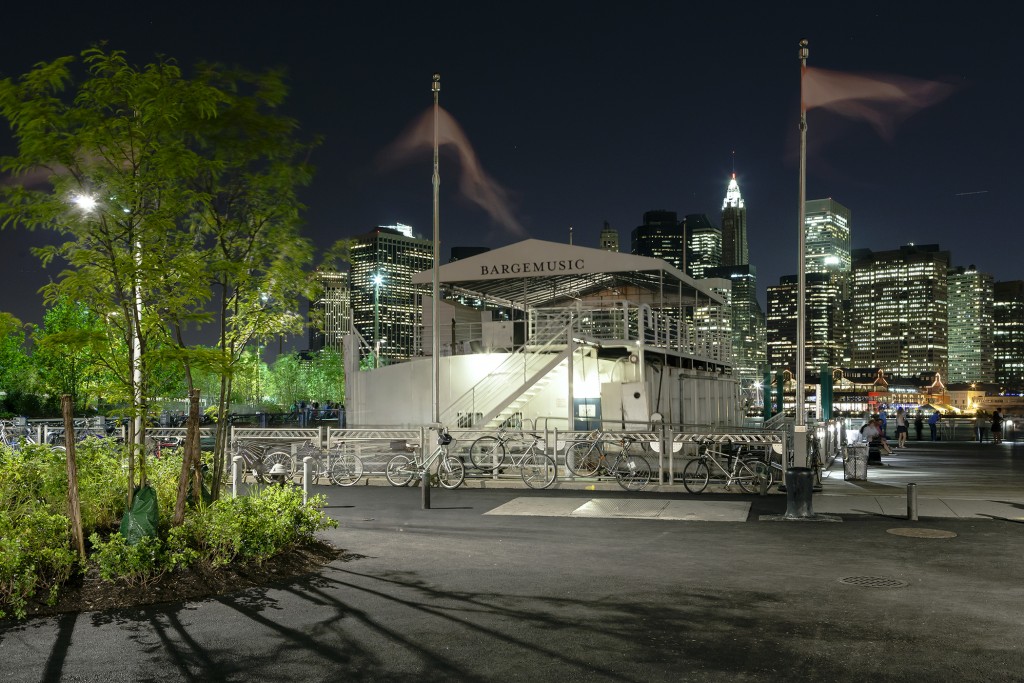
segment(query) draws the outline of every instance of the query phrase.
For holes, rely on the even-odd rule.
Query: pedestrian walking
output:
[[[885,407],[883,406],[878,416],[879,424],[883,436],[887,437],[887,420],[888,416]]]
[[[923,427],[924,423],[921,411],[918,411],[915,420],[914,424],[916,433],[916,439],[921,442],[922,439]]]
[[[938,441],[937,425],[941,417],[940,411],[935,409],[928,420],[929,430],[930,428],[931,441]]]
[[[897,448],[905,448],[908,434],[908,419],[905,411],[902,407],[897,410],[895,421],[896,425]]]
[[[991,427],[993,442],[994,443],[998,444],[1002,442],[1002,432],[1003,418],[998,408],[993,411],[992,418]]]

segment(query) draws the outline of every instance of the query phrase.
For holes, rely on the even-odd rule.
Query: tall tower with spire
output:
[[[736,265],[745,265],[749,263],[749,257],[747,240],[746,213],[745,205],[736,178],[737,173],[733,172],[728,185],[726,196],[723,203],[721,224],[722,236],[722,264],[727,266]]]

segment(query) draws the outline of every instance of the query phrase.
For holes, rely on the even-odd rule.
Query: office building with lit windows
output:
[[[973,265],[967,268],[959,267],[948,274],[948,365],[947,384],[989,383],[994,381],[995,374],[992,341],[993,283],[992,275],[980,273]]]
[[[1024,391],[1024,280],[996,282],[993,288],[993,350],[995,381],[1006,390]]]
[[[352,316],[355,329],[369,348],[379,347],[381,360],[385,363],[408,359],[421,353],[421,311],[418,290],[411,282],[412,274],[433,268],[433,244],[431,240],[415,238],[409,226],[400,225],[378,227],[363,235],[356,237],[352,246],[349,283]]]
[[[631,234],[631,254],[663,259],[673,266],[685,272],[685,241],[682,228],[677,218],[676,211],[654,210],[643,213],[643,224],[634,229]]]
[[[689,214],[684,217],[683,224],[686,243],[686,273],[696,279],[708,277],[705,273],[707,269],[722,266],[722,235],[721,230],[714,226],[705,214]]]
[[[731,284],[729,291],[719,292],[729,303],[731,319],[732,347],[734,362],[733,372],[745,385],[761,380],[767,360],[765,352],[766,341],[765,336],[766,331],[764,314],[757,299],[757,280],[755,267],[748,264],[710,268],[705,271],[709,279],[728,280]]]
[[[343,347],[343,336],[349,332],[350,302],[348,283],[348,272],[319,271],[315,274],[320,288],[320,297],[310,303],[310,317],[309,350],[314,351],[329,349],[340,352]]]
[[[616,252],[620,252],[620,245],[618,231],[612,227],[608,221],[605,221],[599,237],[599,248],[606,251]]]
[[[904,376],[938,372],[947,377],[948,343],[948,274],[951,254],[935,245],[919,245],[909,244],[890,251],[874,252],[866,248],[852,251],[851,357],[853,367],[879,368],[884,372]]]
[[[735,173],[733,173],[728,184],[726,196],[723,202],[721,222],[722,242],[722,265],[744,265],[749,263],[749,254],[747,240],[747,220],[745,203],[741,195]]]
[[[806,200],[804,221],[805,239],[805,273],[829,273],[838,275],[844,284],[848,280],[851,269],[851,251],[850,210],[832,199]]]
[[[843,336],[835,332],[842,327],[844,315],[836,303],[839,299],[840,288],[835,278],[829,273],[807,273],[805,277],[805,330],[806,350],[805,357],[808,369],[817,372],[824,364],[833,369],[844,364],[844,351],[839,340]],[[773,372],[788,369],[795,372],[797,348],[798,275],[783,276],[778,286],[768,287],[767,336],[768,368]]]

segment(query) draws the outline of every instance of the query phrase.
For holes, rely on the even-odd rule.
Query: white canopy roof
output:
[[[672,294],[679,292],[688,300],[698,297],[722,304],[721,297],[662,259],[641,256],[535,239],[528,239],[523,241],[443,265],[439,269],[439,282],[483,295],[513,301],[522,301],[525,286],[530,304],[536,305],[563,295],[567,292],[591,290],[625,283],[656,291],[661,288]],[[414,274],[411,279],[414,284],[432,283],[433,273],[428,270]]]

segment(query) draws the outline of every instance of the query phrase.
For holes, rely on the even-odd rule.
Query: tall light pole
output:
[[[374,286],[374,368],[380,368],[380,347],[379,324],[379,289],[384,277],[379,272],[372,275],[372,282]]]
[[[439,156],[438,152],[439,140],[439,107],[440,73],[434,73],[432,81],[433,105],[434,112],[433,129],[433,257],[432,290],[432,370],[431,378],[432,394],[432,421],[436,424],[440,422],[439,398],[439,362],[440,328],[438,319],[439,313],[439,261],[440,257],[439,218]]]
[[[794,466],[807,467],[807,450],[805,400],[806,359],[805,354],[806,339],[805,282],[805,230],[806,142],[807,120],[806,107],[803,97],[803,80],[806,70],[809,53],[807,40],[800,40],[798,56],[801,64],[801,105],[799,129],[800,137],[798,209],[798,272],[797,323],[797,342],[794,439]]]

